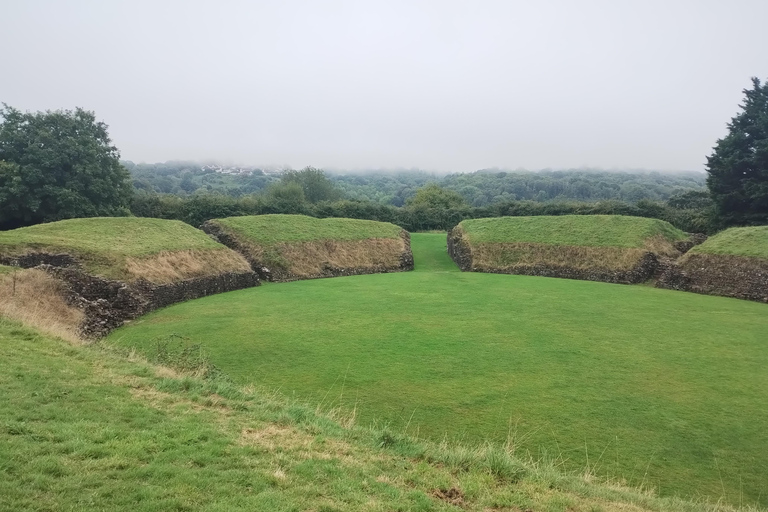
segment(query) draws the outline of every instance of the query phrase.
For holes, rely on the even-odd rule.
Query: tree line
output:
[[[97,122],[94,113],[83,110],[25,113],[4,104],[0,111],[0,230],[74,217],[131,215],[178,219],[196,226],[209,218],[268,213],[297,213],[323,217],[348,217],[392,222],[412,231],[450,228],[463,219],[509,215],[618,214],[661,218],[689,232],[712,232],[731,225],[768,224],[768,85],[755,78],[752,89],[746,89],[740,112],[728,123],[729,134],[718,142],[707,160],[706,189],[703,175],[692,173],[665,174],[650,172],[615,173],[585,170],[526,172],[488,170],[439,177],[420,171],[350,175],[330,175],[311,167],[276,174],[250,168],[236,174],[226,174],[191,163],[139,164],[120,162],[118,149],[112,145],[105,123]]]
[[[583,201],[590,202],[608,200],[634,202],[644,199],[664,201],[675,195],[689,191],[706,190],[706,175],[700,172],[608,171],[593,169],[572,169],[568,170],[514,171],[484,170],[468,173],[458,173],[441,176],[418,170],[388,172],[384,171],[358,171],[341,174],[330,172],[326,175],[345,198],[401,206],[420,188],[431,182],[458,193],[472,206],[488,206],[495,203],[518,200],[543,201]],[[281,176],[256,168],[244,169],[238,174],[225,174],[193,162],[170,162],[154,164],[136,164],[126,160],[123,164],[131,174],[132,185],[137,192],[174,194],[183,197],[203,193],[216,193],[237,197],[263,192],[271,185],[279,181]]]

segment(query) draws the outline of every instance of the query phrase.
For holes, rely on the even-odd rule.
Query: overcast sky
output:
[[[0,0],[0,101],[23,110],[87,108],[107,123],[123,158],[138,162],[209,159],[240,164],[340,168],[419,168],[441,171],[470,171],[487,167],[540,169],[584,166],[699,171],[739,104],[752,75],[768,79],[768,0],[675,0],[373,1],[170,1]]]

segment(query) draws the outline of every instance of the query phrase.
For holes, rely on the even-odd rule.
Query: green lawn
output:
[[[459,224],[471,243],[510,243],[514,242],[582,246],[636,248],[643,247],[647,239],[660,236],[670,241],[685,240],[687,235],[667,222],[656,219],[614,215],[566,215],[560,216],[508,217],[464,220]]]
[[[708,239],[703,243],[691,249],[690,253],[715,254],[732,255],[759,258],[768,260],[768,226],[731,228],[721,232]]]
[[[370,238],[397,238],[402,230],[399,226],[389,223],[366,220],[334,218],[320,219],[302,215],[291,215],[276,214],[272,215],[245,216],[216,219],[212,221],[233,232],[253,244],[264,246],[269,246],[284,242],[304,242],[318,240],[360,240]]]
[[[702,495],[735,503],[768,502],[765,476],[768,472],[768,350],[768,310],[764,304],[643,287],[533,277],[456,272],[445,251],[445,234],[413,234],[412,243],[417,272],[292,282],[227,293],[176,305],[151,314],[112,334],[108,342],[151,350],[155,337],[177,333],[205,346],[213,362],[238,382],[265,385],[315,405],[356,408],[359,423],[389,423],[394,430],[433,439],[460,439],[471,442],[512,440],[520,453],[561,460],[567,468],[586,468],[633,484],[657,487],[662,494]]]

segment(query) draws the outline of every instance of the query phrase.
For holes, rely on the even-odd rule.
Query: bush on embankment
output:
[[[88,218],[61,221],[0,232],[0,262],[28,269],[39,267],[35,272],[26,271],[3,276],[0,286],[6,292],[10,290],[12,299],[4,298],[4,313],[67,337],[77,331],[86,336],[100,336],[130,318],[134,318],[148,311],[179,301],[258,284],[258,280],[243,257],[211,239],[202,232],[178,221],[131,218]],[[40,310],[35,321],[19,312]],[[67,319],[65,328],[58,326],[63,318]]]
[[[719,295],[763,302],[768,302],[768,226],[730,228],[710,238],[700,245],[694,247],[665,272],[656,284],[660,287],[714,295]]]
[[[363,220],[336,218],[319,219],[301,215],[263,215],[216,219],[203,224],[202,229],[229,247],[243,254],[261,278],[273,281],[286,281],[311,278],[412,270],[413,264],[409,234],[395,224]]]
[[[567,216],[511,217],[462,221],[448,236],[449,253],[463,271],[471,271],[533,275],[623,283],[638,283],[651,278],[657,270],[660,258],[673,258],[679,256],[688,239],[686,234],[666,222],[655,219],[613,215]]]

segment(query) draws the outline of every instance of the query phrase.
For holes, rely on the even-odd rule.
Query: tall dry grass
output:
[[[65,283],[38,269],[20,269],[0,276],[0,315],[16,320],[50,334],[74,343],[81,343],[83,339],[79,338],[79,328],[84,319],[84,312],[66,303],[65,296]]]
[[[646,249],[630,248],[604,247],[570,246],[524,243],[501,244],[497,243],[476,244],[472,249],[472,261],[474,267],[484,269],[503,269],[541,265],[581,269],[632,270],[648,251]]]
[[[369,268],[382,267],[393,268],[399,266],[401,254],[405,251],[405,241],[400,238],[373,238],[361,240],[323,240],[307,242],[278,244],[277,249],[281,258],[287,262],[289,271],[298,276],[318,275],[327,265],[338,268]]]
[[[227,272],[248,272],[252,269],[243,256],[229,249],[165,251],[147,257],[139,258],[128,257],[125,262],[125,269],[128,281],[135,281],[141,279],[158,284],[164,284],[192,278],[211,276]]]
[[[656,236],[646,240],[642,248],[634,248],[603,246],[576,246],[520,242],[510,243],[488,243],[472,244],[471,249],[473,266],[482,269],[509,269],[517,267],[528,267],[538,265],[578,269],[599,269],[619,271],[629,271],[637,266],[646,253],[651,252],[658,255],[677,258],[680,254],[671,242],[662,236]]]

